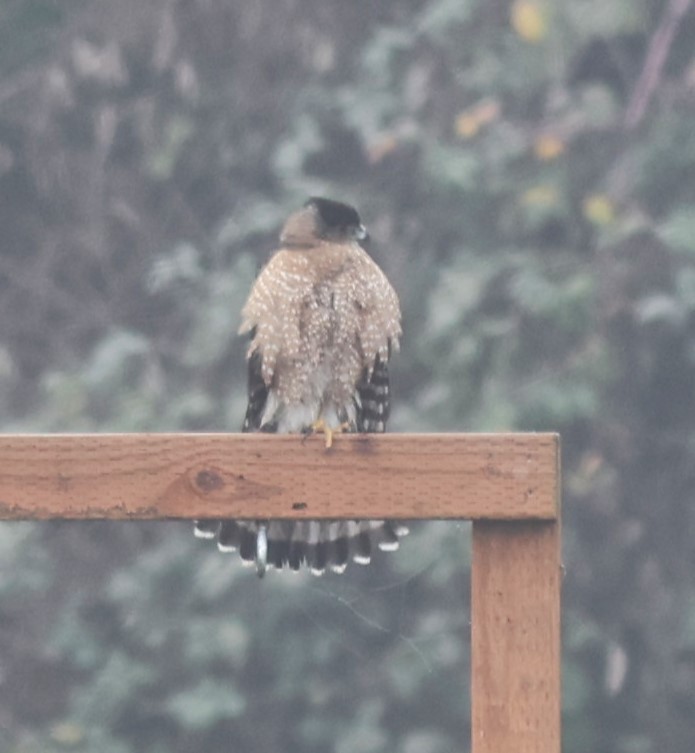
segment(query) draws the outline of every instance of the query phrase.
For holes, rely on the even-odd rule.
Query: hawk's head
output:
[[[304,206],[315,212],[317,220],[317,233],[320,237],[332,240],[354,240],[361,241],[366,239],[368,234],[356,209],[350,205],[329,199],[318,197],[311,197]]]
[[[338,243],[342,242],[363,241],[369,237],[356,209],[350,205],[322,197],[311,197],[305,204],[303,208],[289,217],[284,226],[280,238],[283,245],[287,247],[304,248],[310,247],[322,240]]]

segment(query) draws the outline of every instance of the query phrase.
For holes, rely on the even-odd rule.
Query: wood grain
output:
[[[0,435],[0,519],[96,518],[129,519],[229,517],[246,518],[395,518],[554,519],[557,515],[558,436],[553,434],[406,434],[337,436],[332,449],[326,449],[322,437],[222,434],[94,434],[86,435]]]
[[[560,526],[558,522],[508,522],[476,521],[473,526],[472,602],[472,753],[560,753]]]

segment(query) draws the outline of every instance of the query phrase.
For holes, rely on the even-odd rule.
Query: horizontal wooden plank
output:
[[[0,519],[98,518],[129,519],[230,517],[240,518],[380,518],[554,519],[557,515],[559,439],[555,434],[437,434],[337,435],[332,448],[326,450],[322,436],[307,437],[252,434],[85,434],[81,435],[0,435]]]

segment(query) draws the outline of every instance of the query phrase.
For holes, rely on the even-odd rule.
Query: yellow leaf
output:
[[[547,21],[546,14],[540,3],[535,0],[515,0],[511,9],[511,24],[516,33],[524,40],[531,43],[538,43],[547,36]]]
[[[499,116],[501,109],[499,102],[492,99],[485,99],[472,106],[458,115],[455,122],[455,130],[458,136],[465,139],[473,137],[480,131],[481,127],[492,122]]]
[[[457,135],[463,138],[470,138],[476,135],[480,129],[480,124],[477,118],[473,114],[464,112],[458,115],[455,122],[455,128]]]
[[[535,140],[534,147],[534,152],[537,158],[542,161],[550,161],[555,159],[565,151],[565,143],[557,136],[545,134],[540,136]]]
[[[557,202],[558,196],[558,192],[554,187],[547,185],[537,185],[528,189],[522,194],[521,201],[525,206],[532,207],[546,208],[554,206]]]
[[[375,164],[380,162],[398,148],[399,144],[398,139],[392,134],[385,134],[368,146],[367,153],[368,159],[371,164]]]
[[[586,219],[596,225],[607,225],[613,222],[615,218],[615,207],[611,199],[604,194],[591,194],[584,198],[582,205],[583,213]]]
[[[79,745],[83,742],[85,735],[85,731],[83,727],[71,722],[61,722],[51,727],[50,736],[55,742],[64,747],[75,747]]]

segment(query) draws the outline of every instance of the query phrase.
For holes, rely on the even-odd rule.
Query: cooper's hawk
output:
[[[336,432],[384,432],[390,409],[388,362],[391,352],[397,349],[401,329],[398,297],[384,274],[359,243],[368,236],[357,211],[349,205],[323,198],[311,198],[303,208],[290,216],[282,229],[279,249],[261,271],[242,311],[241,333],[251,333],[248,354],[248,406],[242,430],[284,433],[322,431],[330,448]],[[196,521],[196,536],[217,539],[221,551],[239,550],[243,562],[256,563],[260,575],[268,567],[299,569],[303,563],[318,575],[327,568],[342,573],[350,558],[363,565],[369,562],[374,544],[383,550],[395,550],[407,527],[388,521]]]

